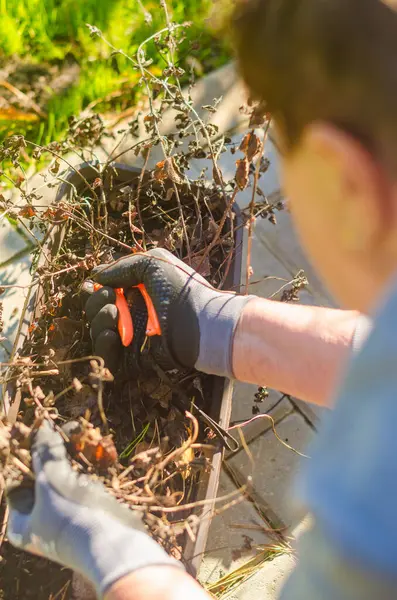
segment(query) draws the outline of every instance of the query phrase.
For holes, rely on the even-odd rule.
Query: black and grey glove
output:
[[[94,482],[87,476],[76,473],[71,467],[62,438],[48,422],[44,422],[35,436],[32,449],[33,468],[36,475],[34,490],[18,487],[8,493],[10,512],[8,527],[8,539],[14,545],[57,562],[79,572],[95,585],[98,596],[102,597],[117,580],[130,573],[146,566],[159,565],[168,565],[182,568],[181,564],[167,555],[165,551],[146,534],[140,515],[123,507],[98,483]]]
[[[144,284],[157,313],[161,327],[161,343],[163,351],[180,368],[195,368],[201,371],[222,376],[233,377],[232,360],[232,350],[234,334],[243,308],[253,297],[221,292],[210,286],[206,280],[180,260],[164,249],[155,249],[143,254],[138,254],[121,259],[110,265],[98,268],[94,277],[104,287],[90,297],[86,305],[87,318],[91,321],[92,336],[96,344],[93,349],[105,358],[117,355],[120,348],[120,341],[117,335],[117,310],[114,304],[115,298],[113,288],[122,288],[126,290],[139,284]]]

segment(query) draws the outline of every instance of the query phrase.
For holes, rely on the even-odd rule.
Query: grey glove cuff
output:
[[[125,550],[129,557],[129,565],[126,559],[123,564],[117,564],[116,560],[112,557],[113,568],[106,571],[106,575],[103,577],[100,588],[102,595],[105,595],[112,585],[125,576],[140,569],[151,566],[158,566],[156,567],[166,566],[180,569],[184,569],[182,564],[171,557],[153,540],[148,535],[141,532],[136,532],[133,539],[128,539],[128,545],[126,545]]]
[[[227,294],[213,294],[200,309],[199,316],[200,338],[200,351],[195,367],[200,371],[226,377],[233,378],[232,356],[234,336],[243,308],[256,296],[247,296]]]
[[[171,557],[152,539],[144,532],[129,528],[120,522],[110,518],[106,512],[98,511],[93,515],[91,510],[87,509],[90,515],[82,513],[68,525],[57,544],[57,551],[62,557],[62,561],[73,565],[75,569],[80,571],[94,583],[99,598],[103,597],[112,585],[123,577],[140,569],[151,566],[167,566],[179,568],[183,568],[182,564]]]

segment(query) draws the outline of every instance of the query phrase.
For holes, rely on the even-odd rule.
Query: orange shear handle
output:
[[[116,288],[115,291],[116,295],[116,299],[115,304],[118,310],[118,330],[121,340],[122,344],[126,347],[130,345],[133,339],[134,332],[133,323],[129,307],[122,288]],[[101,284],[95,283],[94,288],[95,291],[99,290],[102,286]]]
[[[133,323],[129,307],[122,288],[115,288],[116,300],[115,304],[118,310],[118,330],[123,346],[127,347],[130,345],[133,339],[134,332]],[[148,313],[148,317],[146,333],[147,336],[161,335],[161,328],[155,308],[151,299],[143,283],[136,286],[140,291],[145,301]],[[102,287],[102,284],[94,283],[94,290],[96,291]]]
[[[146,335],[150,337],[156,335],[161,335],[161,327],[158,318],[157,313],[155,309],[152,301],[146,289],[144,284],[139,284],[137,287],[140,291],[145,301],[148,313],[148,319],[147,324]]]

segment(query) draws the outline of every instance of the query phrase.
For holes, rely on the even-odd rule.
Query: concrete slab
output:
[[[254,401],[254,395],[258,388],[250,384],[240,383],[236,383],[234,392],[231,424],[234,425],[250,420],[255,416],[255,420],[243,427],[244,440],[249,444],[254,440],[272,427],[270,419],[260,417],[252,414],[252,405],[258,406],[261,415],[270,414],[276,424],[280,421],[294,410],[292,405],[287,398],[280,393],[274,390],[269,390],[269,396],[264,403],[256,404]],[[238,440],[238,431],[234,431],[235,436]]]
[[[252,274],[249,285],[248,292],[265,298],[272,298],[276,299],[280,297],[279,290],[292,280],[298,269],[294,272],[288,269],[263,241],[257,234],[258,225],[253,233],[250,263],[252,270]],[[242,277],[241,286],[245,290],[246,278],[246,269],[247,235],[245,235],[244,246]]]
[[[10,260],[14,255],[19,254],[28,248],[27,242],[10,223],[5,217],[0,222],[0,266]]]
[[[290,213],[287,211],[277,212],[277,226],[272,225],[268,220],[258,219],[255,226],[255,235],[263,252],[267,250],[268,253],[277,259],[288,273],[293,276],[301,269],[303,269],[309,282],[308,290],[310,295],[302,294],[302,302],[312,304],[314,299],[316,304],[327,306],[335,306],[334,301],[318,277],[313,267],[304,252],[296,236],[293,226]]]
[[[3,315],[4,327],[3,334],[6,339],[3,343],[7,350],[11,350],[18,328],[19,321],[25,300],[28,294],[28,287],[31,280],[30,270],[31,262],[31,256],[28,254],[21,258],[11,262],[5,267],[0,269],[0,286],[5,285],[16,285],[21,287],[10,288],[6,290],[1,297],[3,304]]]
[[[235,569],[257,554],[258,546],[273,544],[275,540],[264,529],[267,525],[261,518],[251,502],[239,496],[242,501],[214,518],[211,525],[206,551],[199,573],[199,579],[203,584],[216,581],[229,572]],[[218,492],[218,497],[228,494],[234,491],[236,487],[226,473],[222,470]]]
[[[241,451],[227,459],[227,465],[232,471],[237,483],[245,481],[248,475],[252,474],[255,497],[272,520],[276,520],[277,526],[295,527],[306,513],[294,506],[293,497],[293,483],[297,473],[307,459],[303,458],[283,445],[275,436],[272,430],[260,436],[250,444],[249,448],[252,455],[253,463],[247,453]],[[313,430],[299,413],[293,413],[284,418],[276,427],[277,434],[283,441],[297,450],[304,453],[313,434]]]
[[[239,422],[248,420],[254,416],[252,410],[255,405],[260,409],[260,413],[268,413],[272,414],[279,406],[283,401],[281,400],[282,394],[277,391],[269,389],[269,395],[264,402],[260,403],[255,402],[255,395],[258,390],[258,386],[253,384],[239,382],[235,382],[233,393],[233,404],[231,420],[231,424],[236,424]],[[288,410],[292,410],[291,404],[289,406],[287,401]]]
[[[295,565],[295,561],[293,556],[289,554],[283,554],[275,558],[267,563],[249,579],[234,590],[226,599],[231,600],[276,600],[285,580],[293,569]]]
[[[317,429],[321,421],[329,410],[328,408],[305,402],[296,398],[292,398],[292,402],[298,412],[300,412],[309,423],[316,429]]]

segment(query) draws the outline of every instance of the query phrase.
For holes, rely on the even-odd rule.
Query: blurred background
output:
[[[138,92],[135,88],[140,76],[124,56],[116,53],[101,39],[92,36],[87,24],[97,27],[111,44],[130,56],[134,55],[141,42],[164,26],[164,14],[159,1],[139,0],[0,0],[0,137],[20,132],[31,141],[40,144],[46,144],[59,138],[65,130],[72,114],[78,116],[83,109],[90,108],[107,118],[116,114],[122,118],[127,117],[139,101]],[[167,0],[172,21],[180,23],[189,20],[192,24],[187,39],[177,48],[176,60],[184,63],[198,78],[228,61],[229,55],[226,45],[214,32],[213,2],[209,0]],[[166,64],[157,51],[146,57],[153,61],[148,67],[154,74],[161,74]]]

